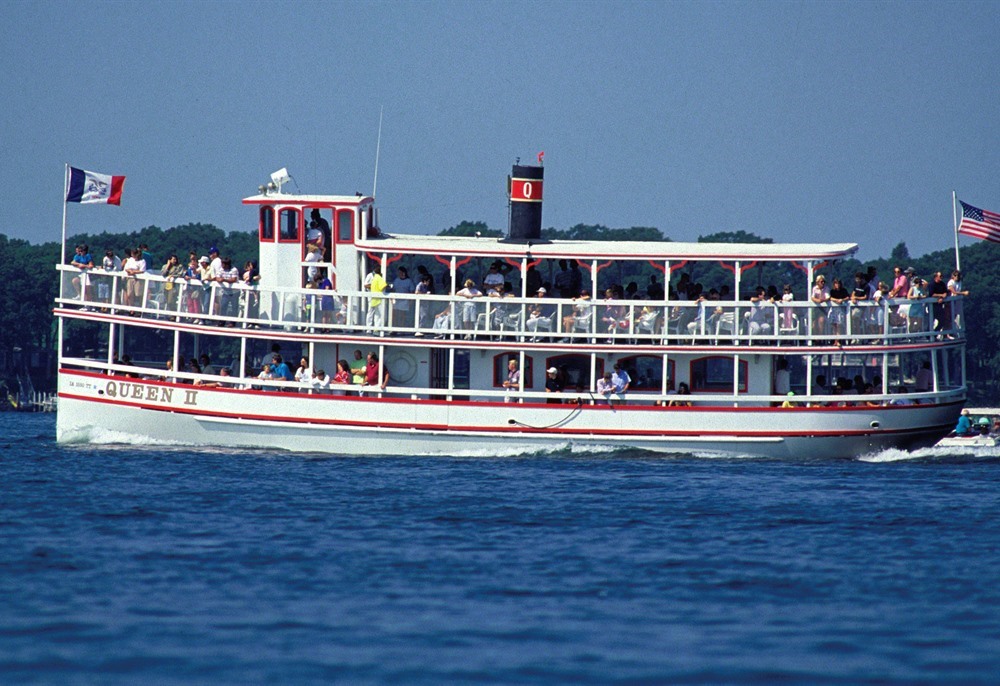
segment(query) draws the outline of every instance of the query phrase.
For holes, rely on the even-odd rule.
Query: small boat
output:
[[[507,180],[510,226],[504,238],[412,235],[381,226],[373,196],[292,194],[283,191],[284,169],[245,200],[259,245],[259,278],[162,277],[156,264],[139,274],[60,266],[57,440],[62,442],[104,440],[110,435],[130,440],[342,454],[455,454],[549,450],[567,446],[636,448],[663,453],[785,457],[852,457],[883,449],[932,446],[952,429],[966,399],[965,340],[960,298],[949,298],[947,322],[930,303],[884,299],[831,306],[813,303],[807,295],[818,273],[855,254],[856,243],[741,244],[650,241],[546,240],[541,233],[543,167],[516,164]],[[764,264],[779,265],[795,292],[794,300],[761,297],[752,278]],[[716,274],[718,293],[694,288],[699,275]],[[857,377],[872,385],[865,393],[834,381]],[[428,274],[431,288],[416,288],[409,275]],[[209,368],[186,363],[204,353],[213,359]],[[284,373],[302,358],[305,366],[297,379]],[[649,287],[632,289],[627,278],[639,278]],[[265,369],[273,360],[282,374]]]
[[[1000,408],[967,408],[971,423],[971,431],[961,436],[953,431],[938,442],[935,447],[946,448],[990,448],[1000,446]]]

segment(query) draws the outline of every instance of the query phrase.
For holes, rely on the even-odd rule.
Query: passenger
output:
[[[332,243],[331,228],[329,222],[322,216],[318,208],[312,208],[310,215],[309,229],[318,229],[321,235],[320,242],[323,248],[323,261],[330,262]]]
[[[783,306],[781,309],[781,329],[788,331],[792,331],[795,327],[795,311],[791,304],[794,300],[793,290],[791,284],[784,284],[783,291],[780,300]]]
[[[475,282],[471,279],[467,279],[464,283],[464,288],[456,292],[456,296],[466,298],[468,301],[461,306],[461,328],[465,330],[472,330],[475,326],[477,315],[478,315],[476,305],[472,300],[478,297],[482,297],[483,293],[475,286]],[[471,334],[466,334],[466,340],[471,339]]]
[[[894,277],[894,281],[889,293],[889,298],[906,298],[909,291],[909,276],[898,266],[893,267]],[[911,267],[908,271],[911,275],[913,271]]]
[[[366,371],[365,360],[362,352],[360,349],[356,349],[353,354],[354,359],[350,364],[350,368],[352,375],[354,384],[360,385],[364,383]]]
[[[614,335],[620,328],[627,330],[629,324],[626,314],[626,310],[625,306],[615,303],[616,295],[614,288],[608,288],[605,292],[604,311],[601,320],[602,324],[610,335]],[[609,338],[607,342],[612,344],[613,340]],[[619,325],[624,324],[624,327]]]
[[[611,372],[605,372],[603,376],[597,381],[596,388],[597,393],[604,396],[610,405],[610,395],[615,392],[615,386],[613,381]]]
[[[340,388],[334,390],[332,394],[341,396],[349,394],[345,387],[350,386],[353,382],[351,370],[348,360],[342,359],[337,362],[337,371],[331,382]]]
[[[392,301],[392,327],[397,328],[408,328],[413,326],[413,300],[393,297]],[[391,288],[393,295],[413,295],[416,290],[416,285],[408,274],[408,270],[401,265],[397,270],[397,277],[392,281]]]
[[[418,282],[423,280],[426,277],[429,283],[429,289],[428,293],[433,294],[435,291],[435,284],[433,276],[423,265],[418,265],[417,268]]]
[[[925,324],[926,306],[920,302],[927,297],[927,293],[926,284],[918,277],[914,276],[911,281],[911,286],[908,294],[909,304],[902,306],[906,308],[907,326],[908,332],[912,333],[924,330]],[[901,306],[901,313],[903,309]]]
[[[315,375],[310,377],[308,381],[304,381],[316,394],[325,395],[330,393],[330,380],[323,369],[317,369]]]
[[[275,376],[272,369],[271,364],[263,363],[261,372],[258,374],[257,378],[263,380],[273,380]]]
[[[222,258],[222,271],[216,279],[220,289],[219,302],[220,300],[219,310],[221,315],[227,317],[234,317],[238,316],[239,291],[234,286],[240,279],[239,270],[234,266],[229,256]],[[223,326],[236,327],[236,322],[224,322]]]
[[[544,287],[539,287],[536,293],[537,298],[543,302],[535,302],[528,306],[528,317],[526,323],[526,330],[536,335],[540,323],[543,328],[551,329],[551,316],[554,311],[554,306],[544,303],[548,290]],[[538,336],[533,336],[531,340],[538,341]]]
[[[941,331],[950,326],[951,314],[947,303],[944,302],[949,295],[949,290],[945,281],[944,281],[942,272],[936,271],[933,275],[933,280],[928,291],[928,296],[937,299],[933,306],[933,331]]]
[[[74,256],[71,261],[71,265],[79,270],[79,274],[73,277],[71,282],[75,290],[74,298],[82,300],[86,286],[90,284],[86,273],[94,268],[94,264],[92,256],[89,251],[89,247],[85,244],[81,244],[76,247]]]
[[[200,308],[200,312],[204,314],[210,314],[209,306],[211,301],[212,284],[214,280],[213,271],[211,265],[211,261],[208,256],[203,256],[199,259],[198,272],[198,279],[200,282],[200,295],[201,301]]]
[[[947,284],[948,291],[951,296],[968,296],[970,291],[963,289],[962,276],[961,271],[955,270]],[[962,312],[962,300],[956,300],[952,302],[952,312],[953,328],[960,330],[964,324]]]
[[[525,284],[526,286],[525,293],[529,294],[533,293],[537,293],[538,289],[543,288],[543,283],[542,276],[534,265],[528,267],[525,279]]]
[[[427,330],[431,325],[431,315],[430,311],[431,305],[430,301],[424,302],[423,298],[419,298],[415,303],[415,308],[419,313],[416,323],[417,331],[414,335],[418,337],[425,335],[421,329]],[[431,275],[426,272],[419,277],[419,281],[415,287],[414,292],[417,296],[433,295],[433,281]]]
[[[839,278],[834,278],[832,287],[829,294],[829,300],[830,304],[829,313],[829,318],[831,333],[834,337],[834,345],[839,347],[843,344],[838,338],[841,334],[841,328],[845,321],[845,314],[846,304],[850,298],[850,294]]]
[[[561,393],[563,388],[558,378],[558,369],[554,367],[547,368],[545,388],[546,393],[552,394]],[[548,397],[546,401],[549,404],[561,404],[562,400],[559,398]]]
[[[512,393],[519,390],[520,380],[521,376],[517,361],[513,359],[508,361],[508,371],[506,379],[502,383],[502,387],[506,389],[507,393],[504,400],[507,403],[512,402]]]
[[[178,290],[175,281],[183,277],[186,271],[184,266],[181,265],[176,254],[171,254],[167,261],[163,266],[161,270],[161,276],[167,279],[163,286],[166,296],[165,306],[168,311],[177,311]]]
[[[298,367],[294,374],[294,380],[304,385],[309,386],[312,380],[312,372],[309,365],[309,361],[307,357],[302,357]]]
[[[813,336],[823,336],[826,331],[826,319],[830,304],[830,291],[827,289],[825,276],[819,274],[815,280],[815,284],[812,289],[811,300],[817,308],[815,311],[813,321]]]
[[[649,282],[646,291],[649,300],[663,300],[665,295],[663,285],[658,281],[655,273],[649,277]]]
[[[379,359],[376,353],[370,352],[367,358],[365,381],[364,385],[369,386],[374,386],[378,385],[380,389],[384,391],[390,379],[389,371],[387,367],[383,367],[383,371],[381,383],[379,381]]]
[[[432,331],[439,331],[443,332],[436,335],[436,338],[441,339],[445,338],[446,333],[442,333],[450,328],[451,328],[451,322],[452,306],[450,303],[446,303],[443,310],[435,315],[432,326]]]
[[[769,299],[763,286],[756,286],[755,293],[750,299],[752,304],[751,311],[748,315],[748,331],[751,336],[764,335],[770,334],[773,330],[772,318],[773,314],[773,300]]]
[[[141,305],[143,294],[143,281],[139,279],[147,270],[147,266],[145,262],[141,257],[141,252],[137,249],[133,249],[123,266],[123,270],[127,276],[123,297],[123,301],[126,306],[133,307]]]
[[[200,369],[202,373],[207,374],[215,374],[214,369],[211,364],[210,356],[206,353],[202,353],[198,359]]]
[[[256,288],[261,278],[256,262],[252,260],[249,260],[245,263],[243,272],[240,280],[242,284],[246,289],[243,295],[246,299],[246,315],[248,319],[255,320],[259,318],[259,308],[260,296]]]
[[[272,355],[272,371],[275,379],[287,381],[294,381],[294,375],[288,366],[283,360],[281,355],[277,353]]]
[[[869,314],[871,299],[871,292],[866,281],[866,275],[860,271],[855,273],[855,284],[850,294],[851,333],[855,336],[867,332],[868,324],[870,320]]]
[[[795,396],[795,392],[789,391],[785,394],[785,400],[781,404],[781,408],[790,408],[795,406],[794,402],[790,399]]]
[[[692,402],[688,398],[691,394],[689,386],[686,382],[680,382],[677,389],[676,398],[670,401],[669,406],[688,407],[692,406]]]
[[[387,290],[387,284],[381,272],[381,267],[377,262],[372,268],[371,272],[365,277],[364,288],[372,293],[372,297],[368,300],[368,308],[366,318],[366,332],[371,333],[381,332],[384,325],[383,300],[381,296]]]
[[[483,291],[487,293],[498,286],[502,287],[505,279],[500,270],[501,265],[499,261],[494,261],[489,267],[487,274],[483,277]]]
[[[579,296],[573,299],[574,303],[571,313],[563,318],[563,330],[565,334],[572,334],[577,325],[583,325],[589,322],[592,312],[592,305],[589,291],[585,290],[581,290]],[[567,341],[570,339],[563,339]]]
[[[566,259],[560,259],[558,263],[560,268],[554,279],[554,287],[559,294],[559,297],[563,299],[571,299],[579,292],[579,288],[574,290],[572,282],[572,276],[568,269],[568,264]]]
[[[613,366],[613,372],[611,376],[615,392],[622,397],[629,390],[631,382],[630,376],[620,363],[616,362]]]

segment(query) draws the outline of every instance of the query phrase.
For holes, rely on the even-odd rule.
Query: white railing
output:
[[[606,396],[594,390],[568,390],[555,394],[544,391],[415,387],[389,385],[383,390],[378,386],[351,384],[331,384],[330,388],[320,391],[306,383],[245,377],[202,374],[138,365],[111,364],[94,359],[63,357],[60,362],[63,368],[83,369],[107,375],[109,379],[127,382],[131,379],[139,381],[157,381],[188,386],[195,390],[218,388],[247,392],[262,391],[277,391],[315,395],[351,395],[363,397],[392,397],[412,399],[445,398],[452,400],[527,403],[545,403],[556,398],[564,405],[640,405],[687,406],[707,408],[779,406],[786,401],[791,401],[792,407],[827,406],[880,406],[896,404],[919,405],[965,400],[965,389],[961,387],[941,388],[936,391],[900,393],[797,395],[792,398],[785,395],[741,394],[718,393],[682,395],[652,391],[634,391]]]
[[[357,333],[448,338],[490,338],[528,342],[640,343],[649,345],[716,344],[795,346],[908,343],[965,337],[961,297],[883,300],[820,306],[808,301],[757,305],[747,301],[662,301],[642,300],[590,301],[555,299],[438,296],[259,287],[239,282],[232,284],[181,278],[167,279],[152,273],[131,278],[121,272],[89,271],[76,290],[73,280],[81,272],[72,266],[61,266],[64,297],[57,300],[62,305],[193,323],[246,328],[276,328],[313,333]]]

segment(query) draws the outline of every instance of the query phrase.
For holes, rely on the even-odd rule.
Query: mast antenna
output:
[[[383,112],[384,106],[380,105],[380,111],[378,131],[377,142],[374,176],[372,197],[376,198],[378,168],[380,151],[380,143],[382,126]]]

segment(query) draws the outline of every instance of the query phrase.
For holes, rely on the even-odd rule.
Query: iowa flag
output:
[[[120,205],[125,177],[102,174],[71,167],[66,201],[80,203],[94,203]]]

